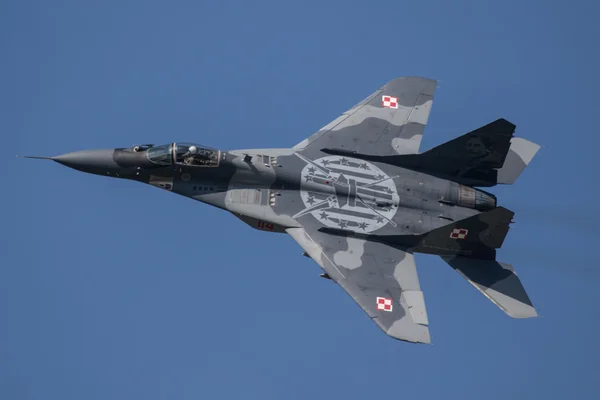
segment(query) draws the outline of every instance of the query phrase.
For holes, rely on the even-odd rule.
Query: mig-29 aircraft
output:
[[[516,318],[536,317],[537,313],[511,265],[496,261],[496,251],[503,243],[514,213],[498,204],[495,195],[476,188],[513,183],[539,150],[539,145],[513,136],[516,126],[504,119],[500,119],[425,152],[418,151],[432,105],[436,81],[417,77],[405,77],[392,80],[308,138],[289,149],[219,150],[196,144],[178,142],[159,146],[140,145],[129,148],[78,151],[54,157],[42,157],[84,172],[139,181],[224,209],[256,229],[289,234],[323,270],[322,276],[339,284],[385,333],[399,340],[430,344],[427,312],[418,277],[413,252],[438,255],[509,316]]]

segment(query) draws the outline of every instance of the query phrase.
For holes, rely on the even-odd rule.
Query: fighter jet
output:
[[[220,150],[193,143],[148,144],[116,149],[77,151],[48,159],[83,172],[138,181],[223,209],[258,230],[288,234],[323,270],[322,276],[338,284],[388,336],[414,343],[430,343],[427,312],[417,273],[414,252],[439,256],[509,316],[516,318],[536,317],[537,313],[512,266],[496,260],[496,252],[502,245],[513,219],[514,212],[498,205],[496,196],[481,189],[501,184],[513,184],[538,151],[539,145],[513,136],[516,126],[504,119],[497,120],[429,150],[418,152],[432,105],[436,81],[418,77],[403,77],[392,80],[293,148],[278,149]]]

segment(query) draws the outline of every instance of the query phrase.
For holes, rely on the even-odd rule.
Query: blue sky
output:
[[[599,237],[597,94],[600,88],[597,5],[589,1],[555,2],[521,1],[487,2],[289,2],[105,1],[9,1],[0,2],[0,115],[2,192],[0,213],[3,223],[0,258],[0,399],[58,399],[341,398],[498,399],[595,397],[600,366],[600,274],[596,249]],[[440,80],[423,145],[424,150],[503,116],[517,125],[517,134],[544,147],[515,185],[493,189],[502,204],[516,212],[516,221],[498,259],[513,263],[542,317],[531,320],[511,320],[435,256],[416,257],[429,315],[433,346],[413,345],[388,339],[338,286],[318,277],[319,269],[288,236],[256,232],[230,215],[185,198],[131,182],[82,174],[53,163],[14,159],[15,154],[54,155],[87,148],[113,148],[141,143],[196,142],[224,149],[293,146],[392,78],[416,74]]]

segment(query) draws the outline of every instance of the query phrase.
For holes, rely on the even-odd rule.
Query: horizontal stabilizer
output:
[[[514,318],[526,318],[535,317],[538,315],[521,282],[516,274],[512,265],[490,260],[484,260],[462,257],[442,257],[446,262],[489,299],[507,314]]]

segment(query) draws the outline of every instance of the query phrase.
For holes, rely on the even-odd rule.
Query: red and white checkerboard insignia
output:
[[[397,97],[388,96],[383,94],[382,99],[382,106],[385,108],[390,108],[397,109],[398,107],[398,101]]]
[[[450,235],[450,238],[455,239],[465,239],[468,233],[468,230],[466,229],[462,229],[454,228]]]
[[[390,312],[393,310],[392,299],[380,297],[377,297],[377,309],[385,311]]]

